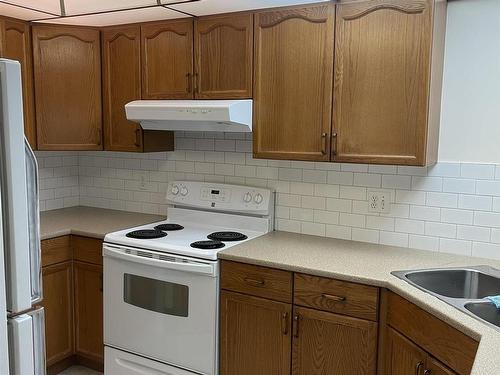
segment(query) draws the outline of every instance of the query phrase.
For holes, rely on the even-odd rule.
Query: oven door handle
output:
[[[154,267],[161,268],[206,275],[215,277],[217,273],[217,268],[215,264],[206,264],[195,262],[178,262],[144,257],[126,253],[120,250],[104,245],[103,248],[103,256],[111,258],[119,259],[131,262],[138,263]]]

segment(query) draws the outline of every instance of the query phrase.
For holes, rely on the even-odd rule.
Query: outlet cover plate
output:
[[[368,191],[368,211],[378,213],[389,213],[391,208],[391,193],[384,191]]]

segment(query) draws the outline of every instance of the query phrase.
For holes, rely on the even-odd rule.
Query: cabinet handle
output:
[[[343,302],[347,299],[345,297],[328,294],[322,294],[322,298],[332,301],[339,302]]]
[[[293,336],[296,338],[298,338],[299,334],[298,329],[299,331],[299,324],[300,316],[297,314],[295,314],[293,320]]]
[[[192,93],[193,92],[192,83],[192,75],[191,73],[187,73],[186,75],[187,79],[187,89],[188,93]]]
[[[327,139],[328,134],[326,133],[322,133],[322,148],[321,153],[322,155],[326,155]]]
[[[424,363],[421,361],[419,361],[416,365],[415,371],[415,375],[419,375],[420,374],[420,370]]]
[[[141,145],[140,139],[141,129],[137,128],[135,131],[135,146],[139,148]]]
[[[97,144],[99,147],[102,143],[102,129],[99,128],[97,134],[98,137]]]
[[[431,375],[432,371],[431,369],[427,369],[424,371],[424,375]]]
[[[198,83],[199,75],[198,73],[194,73],[194,93],[198,93],[199,91],[199,87]]]
[[[282,322],[282,331],[283,335],[287,335],[288,333],[288,316],[289,316],[288,312],[284,312],[282,315],[281,324]]]
[[[251,278],[244,278],[244,281],[248,284],[252,285],[253,286],[258,286],[258,287],[266,285],[264,280],[260,280]]]
[[[337,134],[338,133],[334,132],[332,134],[332,155],[335,156],[337,155]]]

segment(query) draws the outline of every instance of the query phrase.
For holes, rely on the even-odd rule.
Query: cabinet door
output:
[[[114,151],[142,151],[142,130],[138,124],[127,120],[124,107],[128,102],[141,99],[140,26],[106,29],[102,31],[102,63],[103,85],[105,150]]]
[[[244,14],[242,15],[220,16],[213,16],[200,18],[195,23],[195,60],[196,64],[195,75],[195,97],[202,99],[219,99],[252,98],[253,40],[253,14]]]
[[[397,332],[391,328],[387,327],[386,330],[386,346],[385,357],[386,375],[422,375],[424,371],[425,361],[427,357],[427,353]]]
[[[149,24],[141,26],[142,60],[142,99],[193,99],[193,20],[189,20],[171,21]]]
[[[4,46],[0,56],[19,61],[21,65],[24,118],[24,133],[32,148],[36,149],[36,130],[35,125],[33,74],[31,36],[29,24],[25,22],[7,18],[3,20]]]
[[[335,45],[334,130],[337,134],[336,146],[333,152],[335,161],[370,163],[420,165],[425,165],[430,71],[433,0],[374,0],[364,2],[337,4],[336,40]]]
[[[102,127],[100,46],[99,31],[94,29],[56,26],[38,26],[33,26],[35,92],[38,150],[101,150]]]
[[[432,357],[428,357],[426,363],[426,370],[424,371],[424,375],[456,375],[458,374],[447,367],[439,361]]]
[[[292,375],[325,375],[329,374],[344,375],[374,375],[376,371],[377,341],[377,323],[354,318],[305,308],[295,307],[294,314]]]
[[[328,161],[330,157],[330,143],[332,92],[334,31],[334,3],[323,5],[282,9],[257,13],[255,17],[254,119],[253,151],[255,158]]]
[[[77,354],[95,362],[103,363],[104,355],[103,332],[103,270],[102,266],[78,262],[74,262],[75,305],[75,350]]]
[[[291,305],[236,293],[228,292],[224,290],[221,292],[220,333],[220,375],[290,375],[291,315]]]
[[[45,325],[46,351],[47,367],[73,355],[74,350],[73,341],[73,282],[72,261],[57,264],[43,268],[42,272],[43,278],[43,289],[44,297],[42,305],[45,307]]]

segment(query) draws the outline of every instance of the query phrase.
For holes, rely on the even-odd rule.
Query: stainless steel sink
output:
[[[392,274],[418,288],[444,301],[462,311],[500,330],[500,312],[495,305],[484,297],[491,296],[500,295],[500,270],[487,266],[473,266],[475,267],[430,269],[405,271],[394,271]]]

